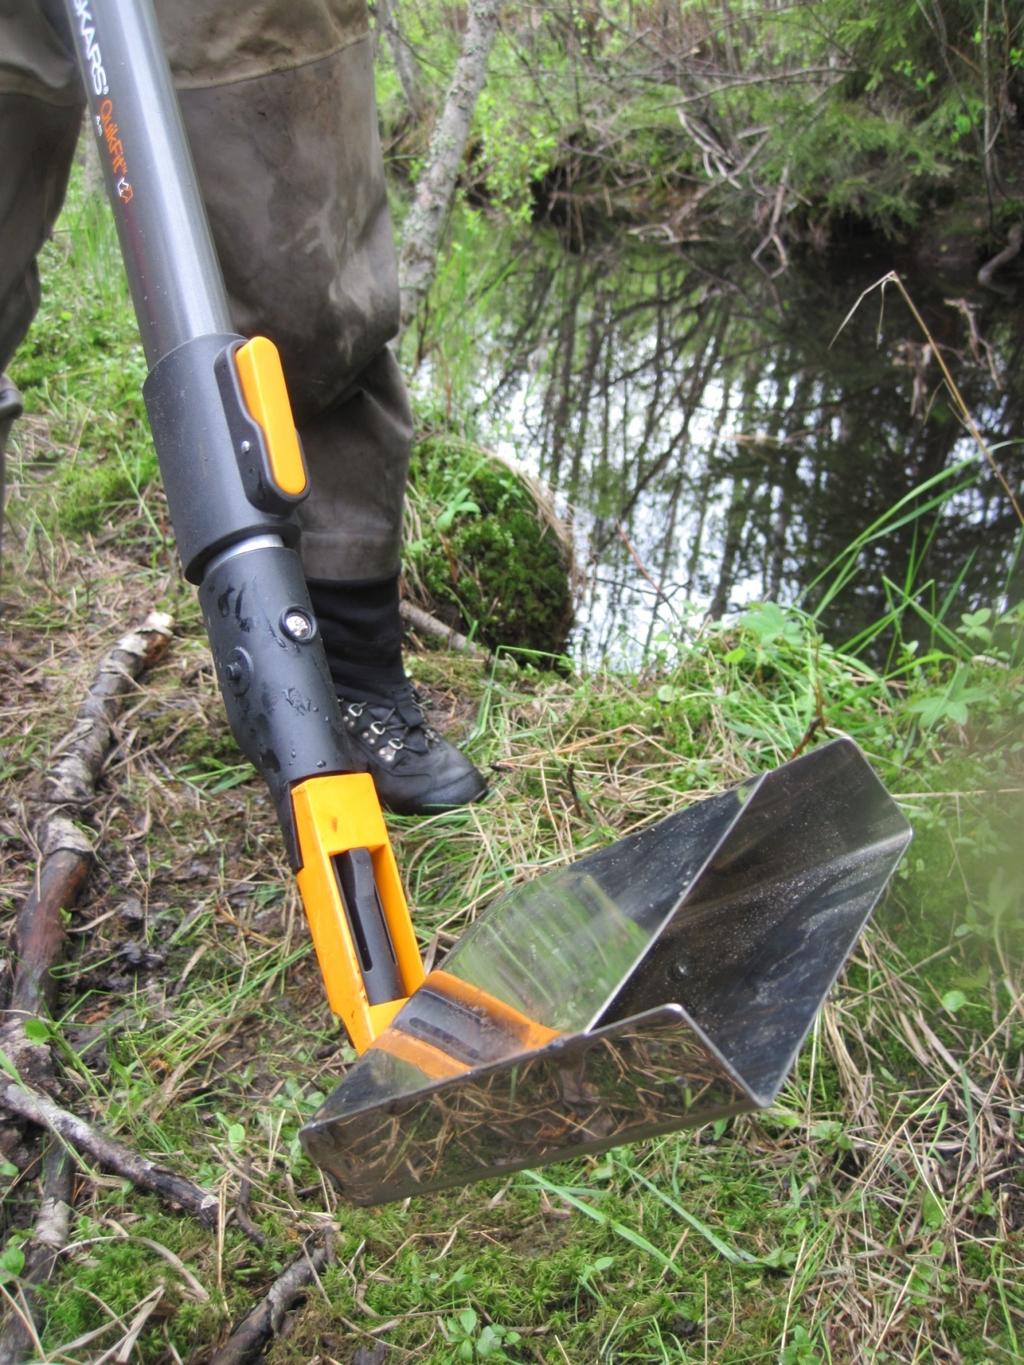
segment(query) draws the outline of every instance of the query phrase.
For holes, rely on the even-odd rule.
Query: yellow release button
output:
[[[283,494],[294,497],[302,494],[306,489],[308,480],[301,447],[295,426],[278,351],[273,342],[263,337],[254,337],[239,348],[234,357],[244,399],[249,412],[263,432],[272,481]]]

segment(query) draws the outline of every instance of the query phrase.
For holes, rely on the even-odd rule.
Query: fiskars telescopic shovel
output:
[[[218,679],[234,736],[268,784],[304,905],[332,1009],[341,1017],[357,1049],[364,1049],[424,977],[419,953],[372,779],[353,762],[297,553],[296,509],[309,484],[276,349],[267,338],[243,338],[235,333],[151,0],[65,0],[149,371],[143,390],[185,578],[197,586]]]
[[[184,573],[197,587],[232,732],[269,786],[313,937],[329,1001],[362,1056],[301,1135],[306,1149],[354,1202],[372,1203],[519,1169],[768,1104],[779,1090],[805,1034],[911,837],[905,821],[853,743],[838,740],[521,888],[489,909],[426,980],[372,779],[351,771],[351,758],[297,554],[294,511],[309,483],[276,351],[268,340],[235,335],[150,0],[66,0],[149,369],[144,392]]]

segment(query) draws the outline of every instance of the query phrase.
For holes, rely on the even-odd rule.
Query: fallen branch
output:
[[[184,1209],[209,1228],[216,1228],[220,1201],[216,1197],[187,1179],[159,1166],[112,1139],[87,1121],[60,1106],[36,1089],[12,1078],[0,1082],[0,1106],[21,1118],[58,1136],[78,1152],[83,1153],[105,1169],[130,1181],[139,1188],[150,1191],[165,1201]]]
[[[0,1340],[0,1365],[16,1365],[29,1358],[38,1343],[34,1325],[39,1305],[36,1289],[47,1282],[52,1274],[57,1257],[67,1243],[70,1224],[72,1191],[72,1168],[62,1144],[56,1140],[51,1143],[43,1160],[42,1201],[30,1240],[26,1245],[24,1268],[19,1276],[20,1292],[17,1309],[12,1312]]]
[[[81,816],[95,798],[96,785],[114,741],[114,723],[126,696],[135,690],[136,679],[162,656],[171,637],[172,620],[166,613],[151,613],[139,628],[124,635],[101,661],[72,728],[57,747],[58,760],[44,777],[32,833],[41,857],[34,882],[18,913],[12,936],[13,969],[7,1015],[0,1039],[7,1066],[43,1089],[13,1081],[4,1087],[4,1107],[22,1119],[56,1133],[43,1158],[42,1201],[26,1253],[19,1298],[6,1323],[0,1343],[0,1365],[6,1365],[27,1358],[38,1344],[34,1318],[38,1306],[36,1288],[51,1278],[56,1258],[67,1239],[71,1213],[73,1168],[65,1146],[86,1134],[101,1140],[93,1145],[96,1159],[123,1174],[146,1174],[151,1189],[157,1169],[130,1154],[51,1101],[44,1092],[55,1086],[54,1060],[48,1044],[29,1041],[25,1021],[52,1013],[58,992],[54,970],[64,954],[66,912],[76,903],[88,877],[93,857],[92,841],[69,813]],[[173,1185],[175,1202],[180,1203],[192,1193]],[[217,1200],[198,1192],[213,1203],[212,1220],[216,1221]],[[20,1134],[4,1133],[6,1141],[19,1141]]]
[[[124,635],[102,659],[69,733],[57,744],[57,760],[43,779],[32,832],[41,857],[34,882],[18,913],[13,930],[10,955],[14,965],[5,1023],[0,1031],[0,1047],[19,1078],[47,1093],[55,1088],[53,1059],[48,1045],[28,1042],[23,1026],[27,1020],[51,1014],[56,1001],[57,981],[54,972],[64,953],[66,912],[75,904],[87,879],[93,856],[92,840],[68,812],[81,816],[94,799],[97,782],[115,738],[113,726],[125,696],[135,689],[137,677],[163,654],[171,635],[172,618],[163,613],[151,613],[140,627]],[[0,1131],[0,1147],[9,1152],[21,1139],[22,1133]]]
[[[96,785],[114,741],[113,725],[125,695],[134,690],[137,677],[161,657],[171,636],[172,619],[164,613],[151,613],[141,627],[124,635],[101,661],[71,730],[58,745],[58,760],[45,776],[33,833],[41,856],[35,882],[18,915],[14,930],[12,955],[16,964],[8,1009],[27,1018],[53,1010],[57,988],[53,972],[62,957],[64,941],[63,913],[76,903],[94,857],[91,839],[67,812],[81,813],[95,799]]]
[[[20,909],[13,930],[10,955],[14,965],[5,1023],[0,1031],[0,1045],[19,1078],[47,1093],[55,1088],[53,1060],[49,1046],[30,1043],[24,1032],[24,1021],[52,1013],[58,988],[54,972],[64,953],[66,912],[76,903],[87,878],[93,855],[92,840],[67,812],[71,809],[80,817],[95,797],[96,784],[114,740],[113,725],[125,695],[135,688],[137,677],[163,654],[171,635],[171,618],[163,613],[151,613],[141,627],[126,634],[102,659],[72,727],[57,747],[57,761],[43,778],[32,834],[41,856],[34,883]],[[23,1134],[0,1130],[0,1148],[10,1151]]]
[[[221,1348],[210,1358],[210,1365],[245,1365],[261,1357],[266,1343],[279,1333],[286,1313],[302,1296],[309,1285],[317,1281],[320,1271],[333,1259],[333,1234],[327,1229],[319,1244],[311,1250],[308,1243],[299,1257],[291,1263],[275,1281],[266,1295],[237,1325]]]
[[[400,603],[400,614],[409,625],[423,633],[442,640],[449,649],[476,658],[487,658],[487,652],[465,636],[421,608],[404,599]]]

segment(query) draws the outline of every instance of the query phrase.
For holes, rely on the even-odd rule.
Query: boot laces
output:
[[[346,727],[360,738],[385,762],[392,763],[403,750],[418,754],[426,753],[439,737],[438,732],[426,721],[421,697],[410,685],[386,700],[359,700],[347,702],[343,707],[343,716]]]

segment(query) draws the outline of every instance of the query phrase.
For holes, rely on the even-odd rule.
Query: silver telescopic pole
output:
[[[298,556],[295,508],[306,490],[278,485],[260,386],[245,397],[235,359],[246,340],[236,334],[151,0],[64,0],[84,81],[149,370],[143,391],[175,536],[186,577],[197,586],[228,717],[240,746],[269,783],[294,863],[297,853],[290,793],[292,786],[319,772],[351,772],[353,763]]]
[[[297,871],[309,862],[335,870],[303,893],[332,985],[332,1003],[366,1032],[371,1005],[396,1003],[423,976],[393,862],[343,838],[342,829],[370,830],[377,850],[384,827],[371,781],[361,774],[344,727],[298,554],[296,507],[308,490],[308,476],[278,458],[294,435],[279,358],[267,338],[246,340],[233,331],[226,295],[151,0],[65,0],[149,370],[143,391],[185,577],[197,585],[220,688],[234,735],[271,790],[291,863]],[[383,876],[392,918],[385,919],[376,879]],[[400,974],[391,933],[398,933],[407,965]],[[350,807],[364,823],[346,826],[340,815]],[[260,359],[251,350],[240,370],[243,349],[261,340]],[[304,805],[299,819],[294,795],[301,786]]]
[[[123,259],[149,368],[183,343],[204,334],[232,332],[227,299],[151,0],[65,0],[105,177],[114,211]]]

